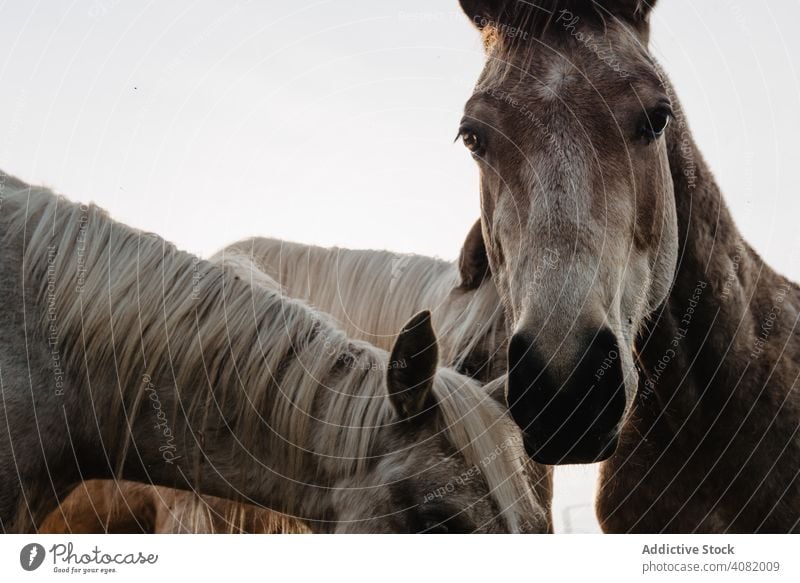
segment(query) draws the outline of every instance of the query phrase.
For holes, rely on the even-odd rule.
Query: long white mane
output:
[[[10,193],[4,200],[14,214],[10,228],[26,232],[25,279],[37,295],[43,338],[53,337],[65,368],[92,384],[80,388],[83,397],[104,408],[104,440],[115,440],[146,399],[143,376],[174,385],[173,418],[183,414],[187,427],[205,432],[207,449],[217,428],[206,426],[212,411],[234,433],[242,448],[260,459],[280,458],[290,477],[312,468],[325,477],[350,476],[370,463],[377,429],[393,421],[384,376],[389,357],[385,351],[349,338],[325,316],[275,290],[251,284],[227,269],[180,251],[159,237],[114,222],[98,206],[73,204],[45,189],[24,187]],[[508,525],[515,531],[537,505],[523,472],[524,452],[514,443],[497,454],[497,447],[519,432],[497,404],[476,383],[452,371],[440,369],[432,390],[440,408],[439,428],[471,464],[481,464],[485,480]],[[217,453],[216,464],[242,464],[229,453]]]
[[[442,364],[461,370],[475,369],[477,364],[466,361],[477,356],[490,364],[490,379],[505,373],[505,318],[497,291],[490,278],[474,290],[464,291],[459,288],[460,276],[458,267],[455,263],[418,255],[393,253],[388,251],[326,248],[260,237],[238,242],[217,253],[216,260],[230,253],[251,255],[259,268],[277,280],[289,296],[304,299],[329,314],[352,337],[362,339],[387,350],[391,348],[398,331],[411,316],[423,309],[432,311],[434,327],[440,340],[440,359]]]

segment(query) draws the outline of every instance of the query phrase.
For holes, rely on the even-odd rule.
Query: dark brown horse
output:
[[[482,223],[489,263],[511,325],[507,398],[513,416],[526,433],[527,451],[537,461],[554,464],[604,461],[597,509],[602,526],[609,532],[787,532],[800,530],[800,328],[800,289],[769,268],[742,238],[691,135],[673,88],[648,50],[651,3],[635,0],[461,0],[462,7],[483,35],[488,61],[466,109],[459,133],[480,167]]]

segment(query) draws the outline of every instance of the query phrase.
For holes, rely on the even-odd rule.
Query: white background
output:
[[[453,0],[239,1],[150,2],[109,0],[40,1],[12,0],[0,3],[0,168],[27,180],[46,183],[76,199],[97,201],[121,220],[157,232],[193,252],[204,254],[246,234],[266,234],[307,242],[381,248],[455,257],[465,232],[478,215],[477,169],[461,145],[453,143],[461,112],[483,63],[479,38]],[[771,263],[797,280],[800,276],[800,144],[800,80],[794,65],[800,55],[800,0],[661,0],[653,16],[653,50],[673,78],[696,136],[745,235]]]

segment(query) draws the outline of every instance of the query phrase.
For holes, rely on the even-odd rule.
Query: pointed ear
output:
[[[649,16],[658,0],[605,0],[600,3],[602,7],[609,12],[617,15],[633,23],[638,26],[647,25],[649,22]]]
[[[491,275],[488,258],[482,232],[481,223],[479,219],[470,230],[462,248],[459,259],[459,267],[461,278],[460,290],[467,291],[476,289],[482,284],[485,279]]]
[[[480,30],[489,25],[500,21],[506,4],[506,0],[460,0],[460,4],[462,9],[474,25]]]
[[[641,19],[647,19],[655,6],[658,0],[622,0],[621,4],[627,4],[628,12],[632,18]]]
[[[432,387],[438,364],[438,343],[431,322],[431,315],[429,311],[423,311],[413,317],[401,330],[392,350],[387,373],[387,385],[390,401],[401,418],[408,419],[429,409],[436,404],[432,394]]]

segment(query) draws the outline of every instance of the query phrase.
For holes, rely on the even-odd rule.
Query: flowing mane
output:
[[[387,351],[350,339],[324,315],[276,290],[249,283],[227,268],[197,258],[152,235],[115,222],[99,207],[72,203],[41,188],[25,187],[3,201],[13,208],[8,235],[25,231],[24,286],[36,295],[41,317],[41,334],[60,355],[60,367],[70,372],[86,399],[105,420],[101,428],[103,447],[116,452],[121,465],[143,459],[137,441],[157,438],[143,414],[146,402],[158,401],[172,429],[169,446],[186,453],[175,457],[181,479],[200,474],[203,466],[220,469],[217,475],[204,471],[205,493],[253,501],[222,478],[241,459],[280,475],[285,482],[313,479],[322,486],[374,463],[374,437],[393,420],[386,387]],[[538,507],[524,476],[519,444],[506,441],[519,433],[501,409],[477,383],[450,370],[440,368],[432,385],[439,412],[431,422],[472,465],[481,465],[489,490],[510,528],[517,531]],[[235,436],[235,452],[216,447],[217,436],[229,432]],[[282,460],[275,469],[264,460]]]
[[[486,380],[505,374],[506,321],[497,290],[489,277],[474,290],[461,290],[461,277],[457,263],[419,255],[394,253],[387,251],[319,247],[269,238],[257,237],[238,242],[217,253],[214,258],[223,258],[230,253],[250,255],[261,270],[275,278],[291,297],[302,298],[331,315],[349,336],[362,339],[382,348],[389,349],[403,323],[411,316],[423,309],[430,309],[440,341],[441,364]]]

